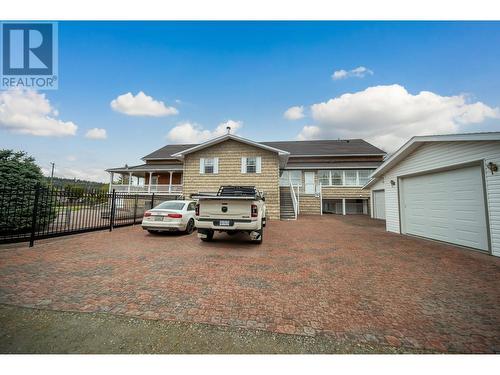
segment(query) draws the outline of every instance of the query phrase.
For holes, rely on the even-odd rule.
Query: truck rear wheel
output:
[[[258,239],[254,240],[253,239],[253,243],[261,245],[263,240],[264,226],[264,220],[262,220],[261,225],[261,229],[257,231],[255,231],[259,233],[259,235]]]
[[[208,230],[203,233],[207,236],[205,238],[201,238],[201,240],[205,242],[209,242],[213,240],[214,232],[213,230]]]

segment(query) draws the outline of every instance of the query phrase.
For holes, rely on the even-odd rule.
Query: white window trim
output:
[[[352,171],[356,171],[356,180],[355,184],[347,184],[346,181],[346,173],[344,173],[348,170],[338,170],[336,171],[341,171],[342,179],[342,184],[338,185],[334,185],[333,182],[332,170],[328,170],[328,185],[323,185],[321,186],[336,187],[341,187],[339,186],[348,187],[359,187],[365,185],[360,183],[360,177],[359,173],[361,170],[352,169]],[[318,175],[318,179],[319,181],[319,177]]]
[[[260,174],[262,169],[261,164],[262,164],[261,160],[261,156],[252,156],[250,157],[241,157],[241,173],[244,174],[250,173],[253,174],[255,173]],[[255,172],[248,172],[248,167],[247,162],[249,158],[255,158]]]
[[[218,174],[218,157],[212,157],[210,158],[200,158],[200,174]],[[212,160],[213,171],[212,173],[208,173],[205,171],[206,163],[207,160]]]

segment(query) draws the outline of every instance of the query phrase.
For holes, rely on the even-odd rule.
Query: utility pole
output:
[[[54,171],[55,163],[53,162],[49,163],[51,164],[51,175],[50,182],[52,186],[53,184],[53,179]]]

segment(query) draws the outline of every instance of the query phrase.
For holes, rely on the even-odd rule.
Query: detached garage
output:
[[[477,133],[472,134],[414,137],[382,164],[372,175],[372,179],[364,188],[371,188],[372,204],[372,218],[386,218],[386,230],[393,232],[418,236],[462,246],[500,256],[500,170],[500,133]]]

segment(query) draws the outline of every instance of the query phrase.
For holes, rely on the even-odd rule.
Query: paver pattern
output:
[[[23,245],[0,250],[0,303],[56,310],[102,312],[154,319],[163,319],[259,329],[283,333],[306,335],[327,334],[335,339],[448,352],[500,352],[500,259],[485,254],[440,243],[385,232],[384,223],[362,216],[324,216],[303,216],[297,221],[269,221],[262,246],[247,243],[245,236],[217,234],[213,243],[203,243],[194,234],[189,236],[177,234],[151,235],[137,226],[41,241],[31,249]]]

